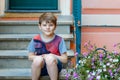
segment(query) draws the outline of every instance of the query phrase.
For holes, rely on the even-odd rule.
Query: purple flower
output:
[[[74,78],[78,78],[79,77],[77,73],[75,72],[74,71],[73,76]]]
[[[92,76],[87,80],[93,80],[94,78],[94,76]]]
[[[91,75],[92,75],[92,72],[88,73]]]
[[[118,52],[114,50],[113,53],[113,54],[117,55],[118,53]]]
[[[111,77],[112,76],[113,76],[112,70],[108,70],[108,71]]]
[[[70,74],[68,73],[64,76],[66,76],[66,80],[68,80],[70,76]]]
[[[115,47],[119,44],[114,44],[113,47]]]
[[[73,55],[78,56],[78,52],[74,52],[76,53]]]
[[[87,79],[89,80],[93,80],[92,76],[91,78]]]
[[[118,73],[120,70],[120,66],[117,70]]]
[[[94,60],[96,59],[92,58],[92,62],[96,61]]]
[[[99,58],[100,61],[102,61],[102,58]]]
[[[112,57],[109,55],[106,57],[110,59]]]
[[[101,53],[99,55],[100,58],[103,58],[104,55]]]
[[[120,43],[117,43],[112,46],[115,47],[116,47],[120,45]]]
[[[93,66],[91,67],[94,69],[97,67]]]

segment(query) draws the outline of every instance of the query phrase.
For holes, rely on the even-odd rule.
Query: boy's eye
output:
[[[55,26],[53,24],[49,24],[49,26]]]
[[[54,26],[54,24],[50,23],[52,24],[43,24],[41,25],[45,27],[46,26]]]
[[[43,26],[48,26],[45,24],[43,24]]]

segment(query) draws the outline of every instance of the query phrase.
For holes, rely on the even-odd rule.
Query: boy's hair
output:
[[[42,21],[46,21],[46,23],[51,23],[52,22],[56,27],[57,22],[57,18],[52,14],[54,13],[43,13],[39,18],[39,23],[41,26]]]

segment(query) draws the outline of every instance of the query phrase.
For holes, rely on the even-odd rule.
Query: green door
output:
[[[9,0],[9,10],[58,10],[58,0]]]

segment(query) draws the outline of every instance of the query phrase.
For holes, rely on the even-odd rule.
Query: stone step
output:
[[[16,59],[20,58],[23,59],[23,58],[27,59],[28,57],[28,51],[26,50],[0,50],[0,59],[3,58],[7,58],[5,59],[11,58]],[[74,55],[74,51],[72,50],[67,50],[67,53],[68,57],[73,57]]]
[[[10,19],[4,20],[6,19],[0,20],[0,26],[3,25],[13,25],[11,26],[16,25],[38,25],[38,20],[40,19],[35,20],[37,19],[33,20],[24,20],[24,17],[23,19],[19,18],[21,19],[18,18],[16,19],[12,18],[14,19]],[[57,25],[72,25],[74,21],[73,20],[73,16],[71,15],[58,15],[57,18]],[[29,19],[29,18],[28,17],[28,19]]]
[[[31,69],[30,68],[26,68],[22,69],[15,68],[13,69],[0,69],[0,80],[9,80],[7,79],[12,80],[31,80]],[[63,69],[59,75],[59,80],[65,80],[65,76],[66,72],[65,70],[67,69]],[[40,80],[49,80],[49,77],[47,76],[42,76]]]
[[[0,28],[0,34],[31,34],[31,33],[35,34],[41,32],[38,27],[38,25],[21,25],[17,24],[15,25],[1,25]],[[56,27],[55,33],[60,34],[65,34],[70,33],[70,26],[64,25],[62,26],[57,26],[57,29]]]
[[[7,68],[30,68],[31,66],[31,64],[32,62],[28,60],[28,51],[26,50],[0,50],[0,69]],[[67,53],[67,54],[69,58],[74,56],[74,52],[72,50],[68,50]],[[64,64],[63,67],[66,67],[66,64]]]
[[[28,59],[28,51],[26,50],[0,50],[0,59],[5,59],[12,58],[10,59],[14,58],[12,59],[19,59],[17,58],[21,59],[19,58],[24,59]]]
[[[36,33],[40,32],[39,28],[38,27],[38,20],[26,20],[22,19],[24,20],[21,20],[17,19],[19,20],[15,19],[17,20],[1,20],[0,23],[0,33],[15,33],[13,34],[20,33]],[[65,34],[70,33],[70,25],[73,25],[73,17],[71,16],[67,16],[59,15],[58,18],[57,25],[57,29],[56,27],[55,33],[60,33],[63,34],[61,33]]]
[[[34,36],[37,34],[0,34],[0,40],[31,40],[33,37]],[[62,37],[63,38],[65,39],[63,40],[73,40],[74,36],[73,38],[73,34],[56,34]]]
[[[0,34],[0,49],[3,50],[12,50],[10,49],[15,50],[23,50],[27,49],[27,47],[30,41],[33,37],[33,36],[37,34]],[[64,38],[67,48],[68,49],[70,49],[70,40],[73,40],[74,39],[73,34],[57,34],[60,36],[63,38]]]

